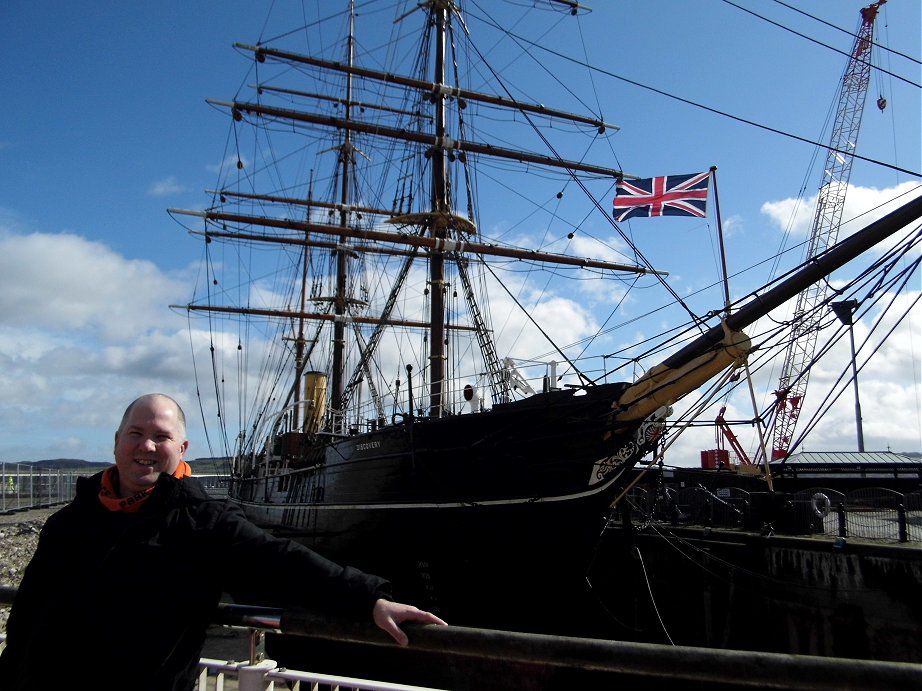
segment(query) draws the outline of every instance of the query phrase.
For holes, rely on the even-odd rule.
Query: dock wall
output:
[[[615,527],[607,530],[587,580],[626,637],[649,642],[808,655],[922,663],[922,550],[918,544],[882,544],[838,538],[785,536],[695,527],[648,525],[642,528]]]

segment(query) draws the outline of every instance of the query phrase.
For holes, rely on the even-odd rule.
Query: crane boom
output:
[[[740,443],[738,438],[727,423],[724,417],[726,410],[726,406],[722,406],[716,419],[717,435],[717,443],[718,449],[723,449],[723,443],[720,437],[721,433],[733,450],[741,464],[752,465],[748,455]]]
[[[880,7],[887,0],[881,0],[861,9],[861,21],[841,84],[838,106],[816,204],[815,214],[807,251],[807,259],[814,257],[836,242],[843,212],[853,157],[870,79],[873,26]],[[772,436],[772,460],[780,460],[787,456],[808,383],[810,365],[814,354],[819,321],[822,316],[817,309],[826,298],[826,282],[818,282],[799,293],[793,317],[794,328],[787,351],[776,395],[775,414]]]

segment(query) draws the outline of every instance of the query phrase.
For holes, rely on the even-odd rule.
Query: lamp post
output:
[[[840,321],[848,327],[851,351],[851,360],[855,399],[855,408],[858,448],[858,452],[864,452],[864,445],[861,410],[859,396],[856,361],[855,344],[853,330],[853,314],[860,304],[856,299],[831,303],[831,308]]]

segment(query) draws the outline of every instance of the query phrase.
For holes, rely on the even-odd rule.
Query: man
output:
[[[0,658],[0,690],[36,689],[38,682],[56,678],[81,689],[192,690],[206,630],[222,594],[228,592],[235,601],[281,607],[305,607],[336,615],[369,617],[401,645],[409,643],[400,623],[446,624],[433,614],[391,600],[388,583],[381,578],[334,564],[302,545],[274,537],[248,521],[236,505],[209,497],[182,456],[188,448],[183,410],[165,394],[147,394],[128,405],[115,436],[115,464],[89,478],[79,478],[75,499],[48,519],[15,598],[7,626],[7,646]]]

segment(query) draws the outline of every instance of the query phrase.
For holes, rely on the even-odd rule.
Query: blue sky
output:
[[[205,98],[231,98],[246,78],[248,62],[230,47],[234,41],[251,42],[300,23],[301,14],[331,7],[332,1],[299,3],[287,1],[41,3],[7,0],[0,8],[4,104],[0,130],[0,461],[66,457],[109,460],[112,434],[125,404],[140,392],[189,390],[192,373],[184,320],[166,306],[189,299],[200,248],[166,213],[166,207],[202,207],[226,148],[226,115],[205,104]],[[694,172],[717,164],[721,206],[731,251],[739,257],[779,240],[778,220],[792,199],[815,192],[819,178],[813,146],[739,121],[747,120],[810,140],[828,142],[828,124],[846,57],[816,41],[848,53],[858,21],[862,2],[818,0],[797,3],[797,8],[829,26],[772,1],[657,0],[635,3],[598,0],[583,21],[585,41],[567,53],[603,67],[595,83],[604,117],[622,128],[614,141],[618,166],[641,176]],[[916,60],[879,52],[884,68],[912,83],[875,73],[859,141],[860,154],[909,171],[920,172],[922,18],[918,0],[889,0],[877,24],[876,41]],[[915,333],[914,370],[895,373],[908,395],[895,428],[910,429],[908,436],[882,431],[875,439],[878,446],[894,441],[895,450],[919,450],[919,333]],[[856,160],[850,180],[867,194],[919,183],[918,176]],[[693,267],[675,267],[669,241],[650,248],[653,264],[687,275],[687,290],[696,285]],[[804,38],[739,9],[745,7],[814,40]],[[541,102],[542,76],[535,70],[533,99]],[[889,107],[881,113],[872,104],[882,93]],[[712,109],[708,111],[663,95],[671,94]],[[502,3],[483,1],[474,8],[479,12]],[[193,456],[198,430],[192,423]]]

